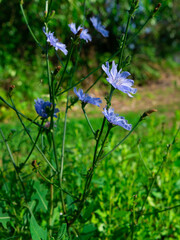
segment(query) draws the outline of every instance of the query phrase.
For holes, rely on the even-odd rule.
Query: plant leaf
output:
[[[47,228],[45,231],[42,227],[41,228],[38,224],[34,216],[32,214],[30,222],[30,231],[32,239],[33,240],[47,240]]]
[[[1,207],[0,209],[0,222],[2,223],[3,227],[7,229],[7,222],[10,221],[10,215],[9,217],[8,213],[3,213]]]
[[[32,195],[31,200],[38,200],[38,204],[36,209],[37,211],[39,210],[43,210],[41,211],[46,212],[48,208],[48,201],[46,200],[46,196],[48,191],[46,187],[38,181],[37,180],[34,184],[33,188],[34,188],[36,192]]]

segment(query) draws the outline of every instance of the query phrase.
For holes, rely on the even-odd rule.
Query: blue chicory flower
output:
[[[115,125],[118,125],[122,127],[127,130],[131,130],[132,126],[132,125],[127,123],[127,119],[126,121],[125,118],[121,116],[118,115],[120,114],[116,114],[115,115],[114,110],[113,108],[109,108],[109,109],[104,108],[103,110],[105,111],[102,112],[109,122]]]
[[[92,35],[88,34],[88,30],[80,26],[76,29],[76,27],[75,23],[72,23],[67,26],[69,26],[71,31],[76,35],[79,31],[80,30],[82,30],[79,37],[82,39],[83,39],[87,42],[92,40],[91,36]]]
[[[38,115],[45,119],[46,119],[50,116],[52,109],[52,103],[48,101],[44,101],[43,99],[37,98],[39,99],[35,100],[35,109]],[[54,114],[53,116],[57,118],[56,112],[57,114],[59,111],[59,109],[57,108],[54,109]]]
[[[130,94],[135,94],[137,91],[137,89],[131,87],[134,83],[134,81],[130,79],[127,79],[128,76],[131,75],[130,73],[126,71],[121,73],[122,69],[120,69],[119,73],[117,70],[117,65],[119,64],[115,64],[114,60],[112,63],[112,68],[110,71],[109,66],[109,62],[106,62],[106,67],[103,63],[102,68],[104,70],[108,77],[106,78],[109,83],[115,88],[127,94],[129,95],[127,96],[134,97]]]
[[[61,50],[66,56],[68,52],[66,48],[66,45],[60,42],[59,41],[58,39],[54,37],[54,33],[53,32],[51,33],[50,31],[47,33],[46,34],[45,27],[43,27],[43,31],[47,38],[47,42],[51,43],[49,44],[51,45],[55,48],[56,52],[58,49]]]
[[[74,87],[74,93],[78,96],[79,100],[80,100],[85,103],[89,103],[94,105],[98,105],[96,106],[100,107],[100,105],[102,102],[100,98],[94,98],[87,94],[83,93],[83,91],[84,90],[80,89],[77,91],[76,87]]]
[[[95,17],[93,17],[91,18],[90,19],[95,29],[99,32],[105,37],[108,37],[109,35],[109,30],[108,32],[102,24],[101,26],[101,22],[97,20],[99,19]]]

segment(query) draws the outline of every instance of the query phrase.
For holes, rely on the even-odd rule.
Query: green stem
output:
[[[64,68],[63,71],[61,78],[57,86],[55,91],[55,95],[59,96],[58,95],[60,94],[57,94],[57,93],[63,81],[66,70],[72,54],[73,52],[74,46],[74,42],[71,42],[71,47],[68,53],[67,60]]]
[[[93,70],[79,81],[71,86],[65,90],[57,94],[57,96],[61,95],[66,92],[73,88],[74,87],[78,85],[86,79],[91,75],[102,67],[102,64],[104,64],[108,61],[112,59],[114,57],[120,53],[120,50],[117,51],[117,52],[113,54],[110,58],[103,62],[103,63]]]
[[[134,238],[134,232],[135,218],[135,199],[133,202],[133,206],[132,219],[131,232],[131,240],[135,239]]]
[[[52,182],[50,186],[50,205],[49,220],[49,235],[52,236],[52,226],[53,228],[52,223],[54,209],[54,203],[53,205],[54,197],[54,187],[53,183],[54,179],[52,178],[51,182],[52,180]]]
[[[51,79],[50,68],[49,63],[48,48],[48,43],[46,43],[46,62],[47,68],[48,82],[49,90],[50,100],[51,103],[52,99],[52,93],[51,86],[52,88],[51,84],[52,85]],[[46,34],[48,31],[48,27],[46,23],[45,26]]]
[[[40,128],[37,136],[32,148],[26,159],[23,163],[22,166],[24,166],[27,162],[31,155],[36,145],[39,138],[40,134],[42,130],[42,128]],[[42,126],[43,126],[44,120],[43,118],[41,125]]]
[[[50,1],[47,13],[47,19],[48,19],[50,12],[52,4],[52,0],[50,0]]]
[[[63,135],[62,143],[61,156],[61,166],[59,176],[59,180],[60,188],[62,189],[63,180],[63,176],[64,160],[65,144],[66,133],[67,123],[67,118],[69,99],[69,90],[67,93],[66,103],[65,116],[64,122]],[[63,211],[63,214],[66,215],[66,209],[64,200],[63,191],[60,192],[61,196],[61,199]],[[67,224],[67,225],[68,235],[69,233],[69,223],[67,218],[65,215],[65,220]],[[68,86],[71,86],[72,82],[72,76],[74,75],[71,75],[71,77],[69,81],[68,82]],[[71,52],[70,56],[72,54]],[[73,46],[72,49],[73,51]]]
[[[64,122],[63,137],[62,143],[61,158],[61,165],[59,177],[60,188],[62,188],[63,172],[64,162],[64,158],[65,144],[66,130],[67,120],[68,104],[68,93],[67,95],[67,100],[66,104],[65,117]],[[62,203],[63,213],[66,214],[65,204],[64,199],[63,193],[61,190],[61,199]]]
[[[93,161],[93,168],[95,166],[96,158],[97,151],[100,139],[103,132],[104,127],[105,125],[106,119],[104,116],[103,120],[100,132],[97,140],[96,143],[94,154]]]
[[[94,136],[95,136],[95,132],[89,120],[85,110],[83,106],[82,108],[83,112],[87,121],[90,128]]]
[[[101,160],[105,158],[110,154],[118,147],[121,145],[119,144],[121,144],[130,136],[128,135],[132,135],[131,134],[142,120],[141,117],[132,129],[119,143],[110,151],[101,158],[98,160]]]
[[[103,131],[104,126],[106,119],[105,117],[104,117],[101,128],[99,135],[96,141],[96,144],[94,154],[93,161],[93,165],[90,169],[87,175],[86,181],[85,184],[82,198],[79,207],[78,205],[78,210],[75,215],[72,219],[69,224],[72,225],[76,220],[79,216],[83,208],[87,194],[92,178],[95,166],[95,162],[96,158],[97,150],[99,142],[100,139]]]
[[[122,64],[122,59],[124,50],[126,43],[127,35],[130,22],[132,16],[133,15],[129,13],[128,20],[126,26],[125,34],[122,47],[120,53],[118,65],[118,67],[119,69]]]
[[[37,167],[36,169],[37,171],[44,180],[48,183],[54,186],[60,190],[61,190],[65,193],[69,195],[75,199],[79,200],[78,199],[78,198],[67,191],[61,188],[56,184],[55,183],[50,181]]]
[[[98,161],[98,160],[102,153],[104,146],[105,143],[110,131],[112,128],[112,127],[109,123],[108,128],[108,129],[105,136],[101,146],[101,148],[95,161],[95,165]]]
[[[141,215],[145,216],[148,215],[146,216],[152,215],[156,215],[157,213],[161,213],[167,211],[177,208],[179,208],[180,206],[180,205],[176,205],[176,206],[169,207],[162,210],[156,210],[153,212],[151,212],[143,214]]]
[[[135,34],[128,39],[127,44],[127,45],[131,43],[139,34],[148,22],[152,19],[152,15],[150,15],[146,20],[144,24],[139,28]]]
[[[19,173],[18,167],[17,167],[13,156],[10,148],[6,139],[5,138],[5,137],[1,128],[0,127],[0,132],[4,142],[8,151],[10,158],[15,170],[17,175],[22,187],[24,193],[25,199],[27,202],[27,197],[25,187],[22,179],[21,178],[20,174]]]
[[[32,30],[31,29],[30,25],[29,24],[26,16],[24,11],[23,4],[24,3],[20,2],[20,8],[23,16],[26,24],[28,28],[31,35],[35,41],[42,50],[44,50],[44,49],[41,45],[40,43],[35,36]]]
[[[57,157],[57,153],[56,148],[57,150],[56,145],[54,134],[54,132],[55,131],[51,130],[52,138],[53,146],[54,158],[55,156],[56,169],[58,173],[59,176],[59,166]]]
[[[10,99],[12,104],[14,108],[14,112],[15,111],[17,115],[19,120],[20,120],[20,122],[22,125],[25,131],[29,137],[33,144],[35,144],[35,146],[44,159],[50,167],[52,170],[56,172],[55,168],[54,168],[44,154],[35,142],[29,132],[29,131],[24,124],[21,117],[20,116],[19,112],[16,110],[13,100],[10,95]],[[24,165],[25,164],[21,164],[20,168],[22,169]]]
[[[140,158],[142,161],[148,173],[151,174],[151,173],[144,160],[141,153],[140,146],[138,143],[138,149],[140,157]]]
[[[32,123],[38,126],[39,127],[41,127],[41,125],[37,123],[33,120],[26,116],[20,112],[14,107],[12,106],[0,96],[0,100],[2,100],[5,104],[16,112],[23,117]]]
[[[100,75],[95,81],[85,92],[86,94],[91,88],[95,87],[94,86],[100,79],[104,73],[103,71]]]

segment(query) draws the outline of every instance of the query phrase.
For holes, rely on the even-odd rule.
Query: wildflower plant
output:
[[[46,102],[42,96],[35,100],[34,109],[34,114],[39,114],[34,120],[23,114],[15,105],[13,101],[13,95],[16,94],[15,89],[11,87],[8,94],[10,103],[2,97],[0,97],[1,101],[7,106],[14,110],[30,143],[29,146],[27,156],[23,156],[21,162],[16,162],[9,145],[1,129],[1,136],[6,146],[15,171],[22,190],[21,198],[22,208],[24,207],[22,219],[18,218],[18,224],[23,221],[22,229],[17,226],[16,232],[18,239],[22,239],[24,229],[29,229],[29,232],[24,239],[42,240],[55,239],[90,239],[91,235],[87,238],[83,238],[85,232],[94,232],[91,228],[87,229],[83,228],[90,218],[94,206],[87,204],[88,199],[91,199],[92,187],[92,183],[94,175],[101,167],[102,161],[113,153],[126,139],[147,116],[156,110],[148,111],[141,116],[134,126],[122,116],[114,112],[112,101],[114,91],[119,90],[118,94],[126,94],[130,97],[136,94],[137,89],[132,87],[135,80],[129,79],[130,73],[124,69],[128,67],[124,50],[128,45],[138,34],[159,9],[160,5],[156,6],[140,30],[139,28],[133,38],[128,39],[128,29],[139,3],[139,0],[132,0],[128,14],[128,19],[125,30],[121,38],[117,35],[117,40],[119,43],[119,49],[114,49],[115,53],[94,69],[84,77],[75,82],[73,78],[78,65],[79,58],[77,56],[75,64],[70,64],[75,48],[79,47],[79,52],[84,46],[81,40],[85,40],[87,44],[96,37],[89,34],[90,30],[84,28],[83,23],[76,29],[77,23],[71,23],[68,25],[73,35],[66,44],[60,42],[54,35],[50,28],[51,15],[49,8],[48,1],[46,1],[43,31],[46,37],[46,45],[37,40],[29,24],[25,14],[22,0],[20,6],[23,16],[32,36],[45,55],[47,72],[48,86],[48,91],[46,95]],[[74,180],[74,170],[67,176],[69,180],[65,182],[64,170],[70,160],[66,140],[68,124],[72,121],[68,117],[68,112],[75,104],[79,104],[80,100],[83,113],[88,124],[93,140],[94,151],[91,155],[89,162],[78,189],[74,189],[71,185]],[[103,100],[97,96],[93,97],[87,93],[97,82],[101,80],[102,76],[109,82],[109,93]],[[103,107],[103,111],[99,108],[95,109],[102,117],[101,127],[95,130],[86,111],[89,104]],[[59,54],[64,54],[65,62],[60,61],[60,67],[50,68],[48,50],[49,52],[49,44],[53,47],[55,51],[60,50],[56,55],[60,60]],[[27,189],[31,187],[31,183],[27,186],[25,182],[27,166],[32,169],[32,175],[34,174],[40,180],[33,187],[36,193],[31,194],[27,194]],[[115,127],[120,133],[124,128],[127,132],[124,138],[119,134],[119,142],[110,149],[107,149],[109,135]],[[99,69],[103,69],[103,74],[93,83],[89,89],[85,91],[80,88],[80,84]],[[90,20],[97,31],[101,33],[104,37],[108,37],[109,33],[97,18],[93,17]],[[37,130],[36,138],[33,137],[31,132],[24,122],[25,118],[30,124],[35,126]],[[147,195],[137,217],[133,223],[136,224],[143,214],[144,209],[148,196]],[[37,212],[38,207],[44,214],[48,215],[48,221],[39,218]],[[131,224],[128,230],[132,237],[135,230]],[[61,100],[63,94],[65,97],[65,108]],[[39,157],[34,159],[34,152],[39,152]],[[47,192],[49,193],[48,202],[45,196]],[[16,219],[16,212],[11,216]],[[75,150],[73,159],[77,158]],[[82,161],[83,154],[78,161]],[[56,124],[53,118],[57,118]],[[108,239],[112,239],[109,234]],[[87,149],[84,144],[83,148]]]

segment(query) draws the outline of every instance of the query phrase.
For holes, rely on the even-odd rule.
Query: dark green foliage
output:
[[[35,218],[33,217],[35,216],[31,216],[30,225],[30,229],[32,240],[47,240],[47,229],[45,230],[42,229],[38,224]]]

